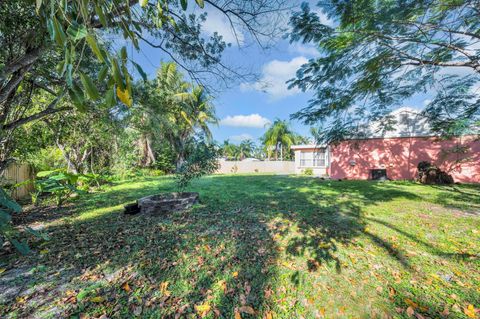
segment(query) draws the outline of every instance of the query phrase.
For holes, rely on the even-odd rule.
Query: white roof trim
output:
[[[308,144],[304,144],[302,145],[293,145],[292,144],[291,149],[295,150],[308,149],[314,149],[325,148],[328,146],[324,145]]]

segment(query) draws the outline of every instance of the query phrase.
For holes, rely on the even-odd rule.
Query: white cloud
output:
[[[423,101],[423,105],[426,106],[432,102],[432,100],[430,99],[426,99]]]
[[[202,24],[202,29],[207,35],[211,36],[216,32],[221,35],[226,43],[232,43],[232,45],[236,45],[238,40],[241,46],[245,40],[245,36],[238,27],[234,30],[226,16],[223,14],[221,14],[217,11],[207,10],[207,14],[206,21]]]
[[[319,57],[320,55],[319,51],[314,45],[308,44],[292,43],[294,44],[289,45],[288,50],[290,53],[294,53],[299,54],[303,56],[315,57]]]
[[[254,139],[252,135],[246,133],[242,133],[244,134],[234,135],[229,137],[229,140],[236,142],[241,142],[248,139],[252,140]]]
[[[242,83],[239,88],[243,91],[255,90],[267,93],[272,99],[278,99],[297,94],[301,92],[298,88],[288,89],[287,81],[295,76],[296,72],[300,67],[302,65],[309,61],[303,56],[299,56],[289,61],[285,61],[273,60],[264,65],[262,69],[262,75],[259,81],[252,83]]]
[[[248,115],[242,115],[228,116],[224,118],[220,121],[220,125],[238,127],[243,127],[262,128],[271,123],[270,120],[258,114],[252,114]]]

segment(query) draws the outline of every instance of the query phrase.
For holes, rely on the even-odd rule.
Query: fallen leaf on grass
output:
[[[234,319],[242,319],[242,318],[239,312],[237,311],[239,310],[235,310],[234,315]]]
[[[412,317],[413,316],[415,312],[413,308],[410,306],[409,306],[406,311],[407,315],[410,317]]]
[[[124,291],[129,292],[131,291],[131,289],[128,283],[129,282],[125,282],[121,287]]]
[[[243,306],[239,308],[239,311],[242,313],[247,313],[253,315],[255,314],[255,310],[252,307],[248,306]]]
[[[238,276],[238,271],[234,271],[236,272],[233,272],[232,276],[235,278],[239,277]]]
[[[263,318],[268,319],[273,319],[273,316],[271,312],[269,310],[265,315],[265,317]]]
[[[171,293],[168,289],[169,282],[162,282],[160,285],[160,293],[161,291],[162,295],[169,296],[171,295]]]
[[[104,298],[100,296],[98,296],[90,298],[90,301],[96,303],[101,303],[105,300]]]
[[[0,268],[0,274],[1,274],[6,271],[6,268]]]
[[[473,305],[471,304],[469,304],[467,308],[464,309],[465,316],[466,315],[468,316],[466,317],[473,318],[477,318],[475,309]]]
[[[211,308],[211,306],[209,304],[205,303],[206,304],[196,305],[194,307],[196,312],[202,317],[206,316],[210,310]]]

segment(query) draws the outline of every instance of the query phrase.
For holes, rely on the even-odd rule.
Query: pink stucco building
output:
[[[373,170],[386,170],[386,174],[389,179],[413,179],[418,175],[417,166],[420,161],[427,161],[433,163],[453,176],[455,182],[472,183],[480,183],[480,135],[462,136],[446,140],[432,134],[427,121],[414,109],[405,107],[390,113],[395,122],[395,129],[387,132],[380,132],[379,127],[372,125],[366,129],[366,134],[369,138],[347,140],[334,145],[325,146],[303,145],[292,146],[295,152],[295,169],[297,173],[301,173],[308,169],[312,170],[315,175],[327,175],[334,179],[371,179]]]
[[[387,177],[391,179],[414,179],[417,174],[417,164],[422,161],[428,161],[435,164],[452,175],[455,182],[480,183],[480,141],[478,136],[465,136],[447,140],[443,140],[437,137],[414,137],[376,138],[344,141],[329,148],[330,160],[328,172],[332,179],[370,179],[371,169],[386,169]]]

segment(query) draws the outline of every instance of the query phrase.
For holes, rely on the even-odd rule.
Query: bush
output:
[[[313,174],[313,169],[311,168],[307,168],[303,170],[303,174],[308,176],[312,176]]]

